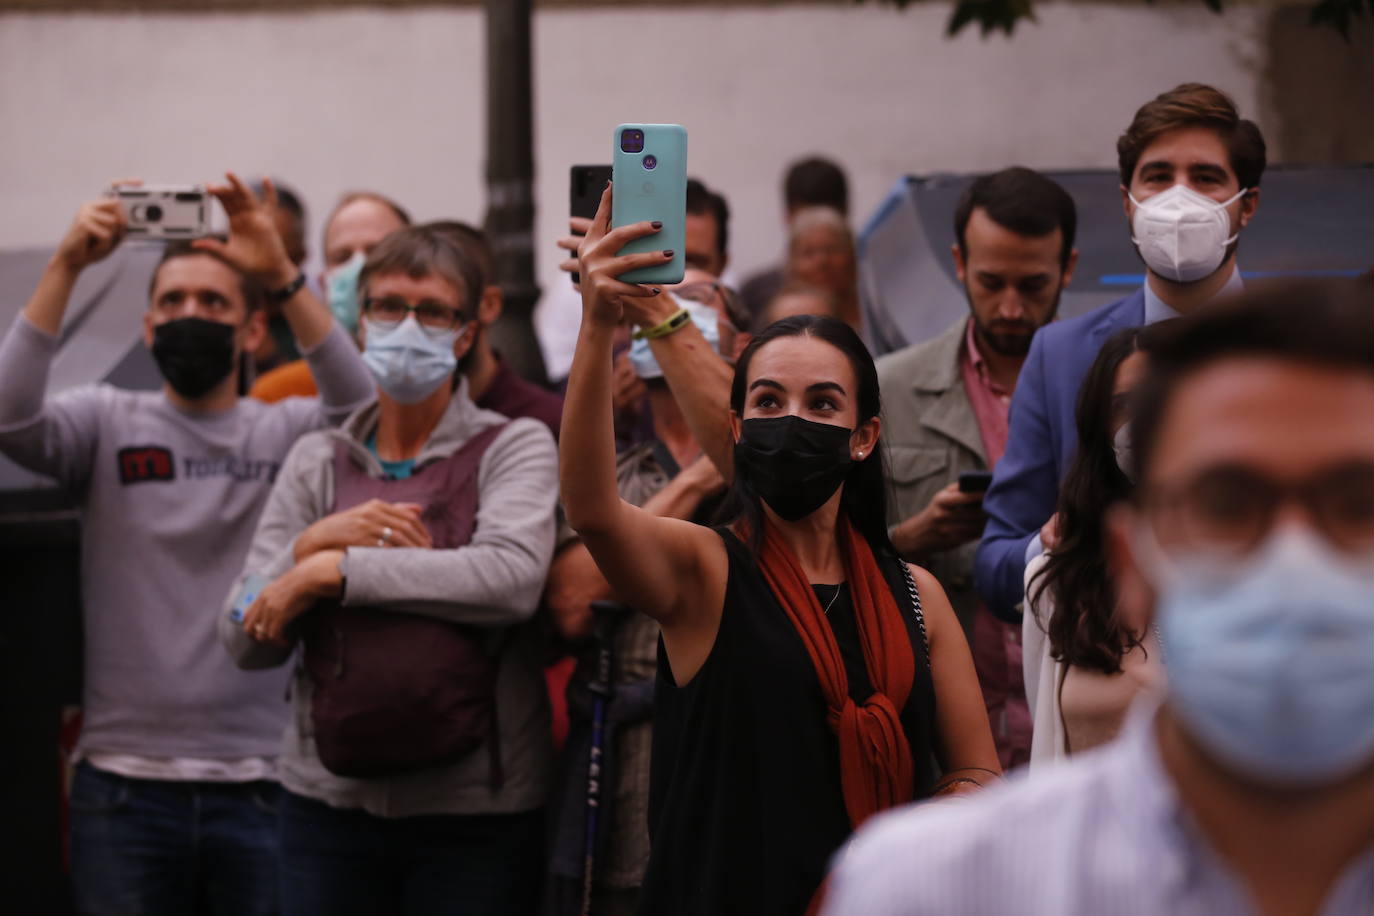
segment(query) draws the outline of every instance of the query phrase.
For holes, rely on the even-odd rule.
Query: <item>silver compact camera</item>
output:
[[[140,187],[123,186],[112,188],[111,192],[120,202],[127,219],[127,233],[130,238],[158,239],[197,238],[209,235],[210,199],[204,187]]]

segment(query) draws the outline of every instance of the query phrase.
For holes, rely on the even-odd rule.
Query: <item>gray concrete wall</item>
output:
[[[539,8],[535,21],[537,170],[542,283],[557,282],[552,241],[564,221],[568,164],[609,160],[610,129],[622,120],[678,121],[689,126],[691,171],[726,192],[735,211],[733,255],[739,274],[774,259],[780,246],[779,176],[791,158],[814,151],[834,156],[849,168],[860,219],[903,172],[996,169],[1010,163],[1067,168],[1112,165],[1115,138],[1141,101],[1185,79],[1211,82],[1228,91],[1271,137],[1276,160],[1374,161],[1373,30],[1367,22],[1347,46],[1333,33],[1308,29],[1302,9],[1240,4],[1218,18],[1197,3],[1039,4],[1037,22],[1019,28],[1014,38],[944,37],[947,3],[917,4],[905,11],[868,4],[592,5],[555,4]],[[393,195],[420,217],[482,217],[484,21],[474,5],[371,7],[285,5],[272,11],[0,12],[0,200],[0,247],[55,241],[79,202],[122,175],[163,182],[205,181],[226,168],[281,175],[302,190],[317,217],[346,189],[372,186]]]

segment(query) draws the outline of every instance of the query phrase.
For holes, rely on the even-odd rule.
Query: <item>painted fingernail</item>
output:
[[[670,259],[674,256],[674,251],[670,249],[665,249],[663,252],[663,256]]]
[[[661,221],[653,221],[651,224],[655,230],[661,229],[663,225]]]

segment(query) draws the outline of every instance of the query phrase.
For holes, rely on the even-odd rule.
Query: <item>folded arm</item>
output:
[[[533,420],[516,420],[499,435],[484,455],[479,473],[479,507],[474,534],[468,545],[454,549],[348,547],[344,604],[378,606],[390,610],[418,613],[470,624],[496,626],[509,625],[529,619],[536,610],[552,556],[555,533],[555,504],[557,492],[557,451],[548,428]]]

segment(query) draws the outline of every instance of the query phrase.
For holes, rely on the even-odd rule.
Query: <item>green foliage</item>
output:
[[[947,36],[956,36],[966,25],[977,24],[984,38],[997,30],[1010,36],[1021,20],[1036,21],[1031,0],[958,0],[947,24]],[[1318,0],[1311,7],[1310,21],[1312,25],[1334,28],[1349,42],[1352,23],[1367,16],[1374,20],[1374,0]],[[1223,0],[1200,0],[1212,12],[1219,14],[1223,13]],[[879,2],[905,9],[915,0],[879,0]],[[861,4],[865,0],[854,0]]]

